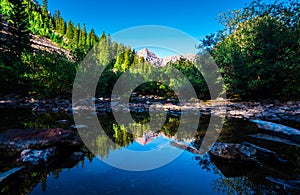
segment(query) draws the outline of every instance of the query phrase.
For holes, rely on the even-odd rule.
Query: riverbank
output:
[[[197,101],[181,104],[173,99],[167,99],[151,97],[135,97],[129,104],[121,103],[119,99],[115,98],[111,100],[107,98],[91,99],[73,103],[73,108],[70,100],[61,98],[50,99],[38,99],[30,98],[18,99],[8,98],[0,100],[0,106],[3,111],[10,109],[17,111],[24,109],[38,119],[48,115],[64,115],[59,118],[53,118],[54,127],[42,129],[22,129],[16,130],[8,129],[0,133],[0,145],[3,153],[14,153],[12,157],[7,158],[2,155],[0,161],[1,169],[0,174],[2,179],[1,186],[11,185],[16,178],[21,178],[37,170],[54,170],[63,167],[73,167],[87,157],[87,151],[83,145],[72,121],[72,113],[84,110],[91,114],[97,114],[99,119],[107,121],[113,120],[111,110],[122,112],[134,112],[138,115],[152,110],[163,111],[167,112],[175,120],[169,125],[170,129],[179,119],[181,113],[192,113],[198,110],[200,114],[209,119],[209,115],[222,116],[226,118],[222,133],[221,138],[211,149],[208,155],[210,159],[226,177],[237,177],[258,170],[268,182],[276,183],[280,182],[283,186],[290,186],[294,189],[300,189],[298,183],[294,184],[299,179],[299,162],[295,160],[299,153],[300,138],[299,123],[299,102],[294,101],[286,102],[273,101],[253,102],[215,101]],[[165,138],[177,142],[170,142],[171,146],[191,152],[200,159],[204,158],[199,150],[203,137],[196,136],[188,142],[168,134]],[[128,133],[125,140],[132,140],[128,144],[149,143],[159,137],[142,132],[141,137],[135,136],[133,141]],[[111,148],[100,143],[94,142],[99,144],[99,156],[105,154],[108,159],[110,154],[115,150]],[[285,120],[293,121],[294,126],[283,125]],[[113,135],[117,129],[107,128],[109,134]],[[57,128],[62,122],[66,125],[63,129]],[[45,117],[46,123],[50,123],[50,117]],[[95,137],[95,141],[104,140]],[[96,110],[92,107],[95,102]],[[127,147],[126,143],[120,147]],[[239,125],[234,125],[236,120]],[[198,132],[201,136],[201,128]],[[87,129],[90,127],[82,126]],[[36,120],[40,122],[45,120]]]
[[[198,109],[201,115],[214,115],[227,118],[238,118],[250,120],[251,119],[259,119],[279,122],[283,120],[288,120],[300,123],[300,101],[295,101],[281,102],[277,100],[267,100],[259,102],[252,101],[244,102],[237,102],[228,100],[206,101],[196,101],[185,103],[178,103],[178,101],[174,99],[166,99],[155,96],[137,96],[132,98],[129,104],[119,102],[117,98],[112,99],[108,98],[91,98],[91,99],[73,103],[73,107],[70,99],[55,98],[53,99],[46,99],[30,98],[30,97],[18,99],[14,98],[0,98],[0,109],[9,108],[17,109],[21,108],[29,109],[36,114],[50,112],[64,112],[70,114],[79,110],[95,111],[99,114],[111,113],[113,108],[116,111],[129,111],[138,113],[142,113],[151,110],[164,111],[173,116],[179,116],[181,113],[186,112],[194,111]],[[94,110],[94,104],[96,109]]]

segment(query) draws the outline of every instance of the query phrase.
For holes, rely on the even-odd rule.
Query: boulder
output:
[[[23,167],[16,167],[14,168],[13,168],[5,172],[0,172],[0,183],[1,183],[6,180],[10,178],[11,177],[12,177],[19,172],[25,168]]]
[[[265,178],[271,182],[281,185],[283,185],[285,187],[291,188],[295,189],[300,190],[300,181],[298,180],[285,180],[277,178],[269,177],[267,177]]]
[[[56,147],[52,147],[47,149],[42,150],[38,150],[26,149],[21,152],[20,157],[17,161],[22,164],[28,164],[33,167],[46,167],[52,163],[55,159],[57,154],[57,149]]]
[[[210,156],[213,158],[232,163],[241,164],[253,165],[257,165],[261,164],[255,159],[255,156],[257,152],[255,148],[249,147],[242,144],[216,142],[211,148],[209,151]]]
[[[255,159],[256,149],[243,145],[244,144],[224,143],[216,142],[213,146],[208,153],[209,153],[211,161],[212,161],[225,177],[234,177],[241,176],[246,174],[255,168],[260,167],[261,167],[261,163]]]
[[[261,133],[256,134],[248,135],[249,137],[265,140],[281,143],[288,145],[294,146],[298,146],[299,148],[300,144],[300,143],[297,143],[285,138],[278,137],[274,135],[265,134]]]
[[[180,149],[185,150],[194,154],[201,154],[200,151],[195,148],[183,143],[177,142],[172,142],[169,144],[175,147]]]
[[[3,151],[15,153],[19,153],[25,149],[42,149],[49,148],[55,146],[61,146],[78,147],[82,145],[82,141],[75,131],[67,130],[57,128],[55,129],[31,130],[24,130],[16,129],[8,130],[0,134],[0,151],[4,152]]]
[[[248,142],[243,142],[242,144],[249,147],[254,148],[256,151],[256,159],[257,159],[270,162],[273,163],[278,162],[282,163],[286,163],[288,161],[279,157],[276,153],[276,152],[260,147]]]
[[[300,143],[300,130],[289,127],[279,124],[271,122],[260,120],[251,120],[251,122],[253,122],[257,124],[258,128],[263,129],[266,133],[278,136],[279,137],[286,138],[294,142],[299,143]]]

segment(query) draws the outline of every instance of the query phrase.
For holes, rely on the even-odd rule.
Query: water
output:
[[[246,121],[237,119],[225,119],[223,128],[218,140],[222,142],[240,143],[246,141],[274,151],[281,157],[290,162],[281,166],[266,162],[261,167],[249,169],[210,159],[209,154],[201,155],[170,146],[170,142],[177,141],[185,141],[181,138],[187,138],[184,143],[198,149],[209,122],[209,116],[201,118],[196,133],[188,131],[177,135],[176,130],[180,119],[176,117],[168,117],[164,126],[151,140],[139,139],[148,129],[137,129],[133,134],[125,133],[126,127],[117,126],[112,116],[105,116],[99,116],[99,121],[105,128],[106,133],[118,146],[107,145],[107,138],[101,136],[93,143],[97,149],[96,157],[84,148],[85,157],[82,161],[69,164],[62,163],[46,170],[37,170],[26,172],[7,185],[1,192],[7,194],[97,194],[215,194],[272,194],[276,193],[285,194],[298,194],[297,190],[292,188],[269,181],[267,177],[298,180],[300,173],[300,151],[299,147],[292,146],[254,139],[246,135],[259,132],[255,125]],[[147,171],[126,171],[111,166],[103,162],[115,155],[122,155],[124,150],[139,151],[150,151],[163,147],[170,152],[182,152],[177,158],[164,166],[159,168]],[[68,128],[73,122],[71,116],[62,113],[34,115],[27,110],[7,110],[0,116],[6,118],[1,123],[1,131],[10,128],[27,128],[36,129],[54,127]],[[147,121],[147,114],[138,116],[136,121]],[[68,124],[60,124],[58,120],[68,120]],[[9,159],[2,159],[1,161],[9,163]]]

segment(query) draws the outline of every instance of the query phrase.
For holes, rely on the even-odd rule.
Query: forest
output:
[[[99,80],[97,91],[98,96],[109,95],[117,79],[131,66],[137,66],[146,78],[148,71],[145,66],[148,62],[136,55],[136,51],[125,45],[112,40],[110,35],[103,32],[100,36],[92,29],[88,32],[85,24],[76,24],[72,21],[66,21],[58,10],[53,13],[49,13],[47,0],[44,0],[42,6],[33,0],[1,0],[0,13],[1,20],[0,31],[0,80],[1,84],[0,95],[4,96],[9,94],[44,97],[71,96],[73,82],[80,63],[92,48],[97,52],[96,58],[100,64],[107,67]],[[219,22],[223,25],[223,29],[206,36],[203,40],[199,40],[199,54],[205,49],[212,55],[220,70],[225,84],[224,90],[230,99],[247,100],[277,99],[282,100],[299,98],[300,86],[300,4],[298,0],[280,1],[275,1],[271,3],[265,3],[259,0],[254,0],[253,2],[241,9],[220,13],[218,17]],[[202,75],[196,69],[193,63],[187,60],[181,60],[167,64],[180,70],[190,81],[194,87],[200,99],[209,99],[208,89]],[[159,83],[149,83],[138,88],[140,93],[169,94],[170,89]],[[64,52],[33,47],[33,40],[40,38],[46,40]]]

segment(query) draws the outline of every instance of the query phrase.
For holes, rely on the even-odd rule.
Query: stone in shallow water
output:
[[[243,142],[242,144],[246,146],[251,147],[256,149],[256,158],[260,160],[265,160],[269,161],[273,163],[276,161],[283,163],[287,162],[287,160],[285,160],[279,157],[276,153],[276,152],[260,147],[248,142]]]
[[[41,166],[45,167],[49,165],[55,158],[57,153],[57,148],[55,147],[51,147],[53,148],[50,148],[42,150],[37,150],[27,149],[22,151],[18,160],[19,162],[29,164],[32,166]]]
[[[300,144],[299,144],[287,139],[278,137],[274,135],[271,135],[259,133],[258,134],[248,135],[250,137],[271,141],[277,142],[293,146],[300,146]]]
[[[48,148],[59,145],[60,146],[77,147],[82,145],[82,141],[75,131],[61,129],[57,127],[57,129],[30,130],[13,129],[6,131],[0,134],[0,151],[8,151],[18,153],[25,149],[41,149]]]
[[[58,122],[56,123],[63,124],[68,124],[70,122],[67,120],[59,120],[55,122]]]
[[[5,172],[0,172],[0,183],[6,179],[7,179],[23,169],[25,167],[17,167],[12,169],[11,169]]]
[[[282,185],[289,188],[293,188],[299,190],[300,190],[300,181],[296,180],[286,180],[270,177],[266,177],[266,179],[274,183],[276,183],[280,185]]]
[[[251,122],[253,122],[257,124],[258,128],[265,130],[267,133],[277,135],[277,136],[286,138],[298,143],[300,143],[300,130],[296,129],[290,127],[275,123],[266,121],[258,120],[251,120]]]
[[[256,149],[240,144],[228,143],[216,142],[210,150],[209,153],[210,155],[219,157],[220,158],[228,160],[251,160],[251,157],[255,155],[256,153]]]
[[[260,162],[256,160],[255,156],[257,152],[255,148],[249,147],[242,144],[226,143],[216,142],[209,152],[210,157],[212,161],[218,168],[222,173],[224,176],[229,177],[234,177],[244,175],[253,169],[262,166]]]
[[[201,152],[195,148],[183,143],[177,142],[173,142],[173,141],[169,144],[177,148],[185,150],[194,154],[201,154]]]
[[[72,125],[69,127],[76,129],[81,129],[89,127],[87,126],[82,124],[74,125],[76,124]]]

